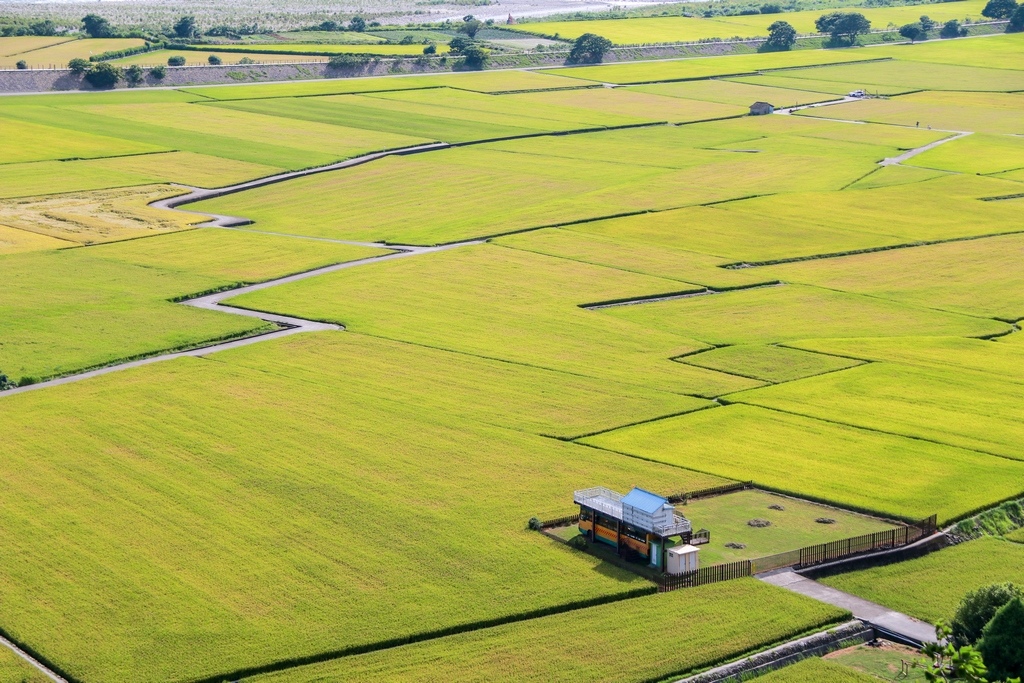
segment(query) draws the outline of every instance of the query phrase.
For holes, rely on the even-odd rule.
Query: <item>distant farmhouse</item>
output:
[[[574,502],[580,506],[579,529],[588,536],[590,541],[603,543],[615,547],[620,554],[633,552],[648,560],[651,566],[663,570],[667,568],[668,548],[675,542],[669,539],[678,537],[681,544],[687,548],[692,536],[691,521],[675,513],[675,508],[667,499],[639,488],[633,488],[626,496],[601,486],[574,492]],[[681,561],[678,551],[672,554],[672,564]],[[695,547],[691,561],[696,569]]]
[[[758,101],[751,105],[748,112],[753,116],[766,115],[774,113],[774,106],[768,102]]]

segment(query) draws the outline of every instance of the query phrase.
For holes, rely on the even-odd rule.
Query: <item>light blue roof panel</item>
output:
[[[668,503],[667,499],[642,489],[638,488],[633,488],[621,501],[623,505],[628,505],[652,515]]]

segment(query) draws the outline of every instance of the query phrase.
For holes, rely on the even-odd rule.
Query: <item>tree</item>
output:
[[[769,33],[768,38],[764,44],[765,48],[771,50],[789,50],[796,42],[797,33],[795,29],[792,25],[785,21],[780,20],[772,23],[768,28]]]
[[[52,20],[43,20],[30,25],[29,29],[32,34],[38,36],[55,36],[57,32],[57,26]]]
[[[83,74],[90,69],[90,62],[83,58],[74,58],[69,61],[68,66],[69,70],[74,74],[79,75]]]
[[[461,33],[465,33],[469,38],[473,39],[479,30],[484,24],[470,15],[467,19],[464,20],[463,24],[458,27],[457,31]]]
[[[464,67],[477,70],[482,69],[487,58],[487,52],[477,44],[470,44],[462,50],[463,61],[462,63]]]
[[[85,79],[92,85],[97,88],[108,88],[112,87],[123,78],[124,74],[120,68],[108,62],[101,62],[92,66],[89,71],[85,74]]]
[[[899,29],[900,35],[910,40],[912,43],[918,40],[925,40],[927,37],[927,33],[919,23],[912,23],[903,25]]]
[[[357,32],[361,32],[365,31],[366,27],[366,21],[362,18],[358,16],[354,16],[350,21],[349,26],[349,30]]]
[[[466,38],[459,36],[454,36],[449,43],[449,51],[457,55],[462,54],[472,43],[472,41]]]
[[[959,37],[963,37],[967,35],[967,29],[961,26],[959,21],[955,19],[946,22],[940,31],[940,37],[946,39]]]
[[[342,27],[335,21],[328,20],[321,23],[318,27],[319,31],[332,32],[339,31]]]
[[[981,637],[984,628],[999,609],[1016,597],[1024,597],[1024,588],[1007,582],[989,585],[967,593],[961,601],[950,625],[953,643],[958,646],[975,645]]]
[[[855,42],[857,35],[867,33],[870,29],[870,22],[863,14],[855,12],[831,12],[818,18],[815,23],[817,31],[821,33],[829,33],[834,41],[838,42],[844,39],[851,45]]]
[[[194,16],[183,16],[174,24],[173,29],[176,36],[186,39],[193,39],[199,36],[200,32]]]
[[[914,667],[923,668],[926,680],[930,683],[956,682],[973,683],[985,683],[986,668],[979,652],[969,645],[958,648],[951,643],[939,644],[948,640],[951,631],[941,620],[936,627],[936,642],[927,644],[921,649],[927,660],[916,663]]]
[[[1011,601],[1000,608],[986,626],[977,647],[989,671],[990,676],[997,679],[1018,677],[1024,674],[1024,601],[1019,597],[1014,597]]]
[[[760,14],[774,14],[781,13],[782,9],[780,5],[776,4],[765,4],[760,7]]]
[[[932,20],[926,15],[922,15],[919,19],[919,23],[925,31],[929,31],[936,27],[936,22]]]
[[[184,66],[186,63],[186,57],[179,55],[175,55],[168,58],[167,62],[168,66]]]
[[[0,373],[0,391],[2,391],[15,388],[17,385],[14,381],[10,380],[6,374]]]
[[[994,19],[1004,19],[1008,18],[1014,13],[1018,6],[1016,0],[989,0],[981,12],[983,16]]]
[[[150,74],[154,79],[158,80],[162,80],[166,75],[166,68],[162,65],[151,67]]]
[[[140,83],[144,80],[144,70],[140,65],[134,64],[127,67],[124,71],[124,79],[132,86],[138,85]]]
[[[218,56],[212,54],[208,56],[208,63],[211,65],[218,65],[222,64],[222,59]]]
[[[94,14],[89,14],[82,19],[83,26],[86,33],[93,38],[106,38],[113,36],[113,29],[106,19]]]
[[[435,44],[432,43],[427,45],[423,48],[423,55],[432,55],[436,54],[437,49]]]
[[[1024,5],[1019,5],[1010,17],[1010,19],[1007,30],[1013,32],[1017,32],[1024,31]]]
[[[19,60],[16,64],[16,68],[20,70],[24,70],[28,69],[28,65],[26,61],[24,60]]]
[[[573,46],[570,51],[567,62],[572,64],[587,63],[598,63],[602,61],[604,54],[612,47],[612,42],[608,39],[592,33],[585,33],[574,41]]]

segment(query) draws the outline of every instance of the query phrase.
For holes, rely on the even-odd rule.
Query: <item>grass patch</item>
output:
[[[805,148],[794,153],[739,154],[731,151],[694,149],[708,143],[700,134],[707,129],[713,134],[718,124],[710,124],[700,132],[666,126],[502,142],[384,160],[341,172],[300,179],[195,204],[200,210],[252,217],[258,229],[321,236],[427,244],[460,240],[625,213],[675,207],[765,193],[810,189],[837,189],[869,171],[875,161],[860,157],[829,157],[829,142],[808,140]],[[721,137],[730,139],[749,134],[726,126]],[[322,196],[344,194],[346,201],[323,205]],[[389,208],[388,213],[377,210],[383,201]],[[300,225],[293,219],[296,215],[307,216]]]
[[[51,680],[7,648],[3,646],[0,650],[0,683],[47,683]]]
[[[758,485],[847,507],[917,520],[937,512],[940,520],[954,519],[990,503],[1019,493],[1023,463],[936,444],[834,424],[751,406],[730,406],[634,426],[587,438],[584,443],[739,480],[752,480]]]
[[[62,40],[45,47],[30,47],[22,52],[0,56],[0,68],[7,69],[15,68],[17,61],[25,60],[30,68],[64,68],[72,58],[86,58],[107,52],[142,46],[146,43],[143,39],[129,38],[101,38],[97,39]]]
[[[842,65],[777,72],[771,75],[780,78],[790,78],[797,82],[793,87],[799,87],[798,82],[804,79],[839,83],[847,92],[856,89],[893,94],[915,90],[950,91],[1006,92],[1024,89],[1024,72],[1006,69],[894,60],[861,64]]]
[[[828,654],[825,658],[826,662],[835,663],[869,676],[868,680],[875,681],[879,679],[886,681],[906,681],[917,683],[926,680],[923,669],[909,668],[909,675],[902,674],[905,664],[909,666],[923,658],[918,650],[880,640],[878,645],[859,645]]]
[[[925,43],[905,44],[874,48],[881,53],[903,60],[919,61],[932,63],[1019,70],[1024,56],[1024,42],[1019,35],[1006,34],[975,41],[929,41]]]
[[[951,621],[964,594],[993,583],[1012,582],[1024,585],[1024,549],[1021,545],[989,537],[984,537],[912,560],[894,564],[826,577],[821,582],[931,623],[941,620]]]
[[[721,268],[731,261],[640,238],[635,239],[626,231],[616,231],[613,235],[593,234],[590,228],[597,232],[604,220],[565,228],[539,230],[498,238],[492,243],[505,247],[537,253],[679,281],[698,289],[702,286],[725,288],[765,283],[757,270]]]
[[[545,35],[558,35],[563,38],[573,39],[586,32],[596,33],[622,45],[691,41],[707,38],[758,37],[767,36],[769,25],[779,17],[762,15],[737,15],[706,18],[677,16],[644,18],[526,23],[508,27],[513,30]],[[877,27],[883,27],[890,22],[900,25],[917,21],[922,10],[918,7],[892,7],[876,8],[857,8]],[[972,16],[978,21],[984,4],[978,0],[970,0],[950,9],[940,6],[926,8],[930,17],[939,22]],[[790,23],[802,34],[816,33],[814,21],[822,14],[822,10],[787,12],[782,19]]]
[[[6,295],[0,305],[0,326],[3,342],[0,346],[0,369],[15,379],[28,377],[41,378],[70,372],[126,358],[271,328],[262,321],[192,308],[168,302],[175,297],[222,288],[243,280],[258,280],[382,252],[344,245],[310,244],[287,238],[206,230],[96,247],[3,256],[0,277]]]
[[[0,119],[0,158],[3,164],[7,164],[57,159],[71,159],[109,157],[164,151],[168,148],[125,140],[109,136],[85,134],[69,135],[64,130],[51,126],[34,124],[29,122]]]
[[[769,101],[777,106],[807,104],[826,100],[831,98],[803,90],[772,87],[715,79],[636,86],[630,89],[638,91],[665,96],[699,100],[742,107],[745,113],[750,105],[757,101]]]
[[[949,337],[915,337],[896,339],[883,339],[807,340],[794,343],[798,347],[825,353],[830,353],[867,360],[884,361],[923,368],[928,370],[935,369],[948,372],[960,369],[971,372],[988,374],[1000,381],[1022,382],[1017,369],[1024,358],[1019,349],[1012,345],[980,340]]]
[[[680,675],[842,620],[842,612],[762,585],[749,578],[709,587],[650,596],[408,646],[396,650],[359,656],[244,680],[263,683],[288,683],[317,680],[407,681],[440,678],[447,681],[472,681],[481,677],[525,681],[579,682],[586,681],[645,681]],[[589,647],[581,647],[579,640],[569,634],[586,632]],[[683,637],[690,647],[674,647]],[[652,648],[657,648],[659,656],[651,657]]]
[[[858,365],[859,361],[772,345],[741,345],[723,347],[681,358],[681,362],[739,375],[750,377],[773,383],[786,382],[807,377],[836,371]]]
[[[209,187],[217,187],[271,174],[280,169],[265,166],[187,152],[171,152],[158,154],[64,162],[48,161],[19,164],[0,165],[0,198],[29,197],[115,188],[173,182]]]
[[[1024,384],[997,380],[990,375],[971,373],[961,368],[948,370],[910,368],[888,363],[876,363],[842,372],[805,379],[797,382],[731,395],[729,399],[871,429],[931,440],[1015,459],[1024,459],[1019,446],[1024,437],[1024,426],[1016,418],[1018,407],[1024,399]]]
[[[664,61],[577,67],[551,70],[553,74],[594,81],[621,84],[637,84],[676,80],[699,79],[752,73],[764,70],[809,66],[872,59],[872,56],[859,51],[843,50],[825,51],[807,50],[792,52],[784,52],[718,57],[705,57]]]
[[[914,158],[911,163],[916,166],[963,173],[992,174],[1024,168],[1024,138],[1005,135],[999,136],[976,134],[946,144],[928,151]]]
[[[520,98],[533,96],[494,96],[449,88],[426,89],[372,94],[234,101],[222,103],[222,107],[309,121],[335,124],[343,121],[346,126],[452,142],[458,142],[616,125],[626,125],[657,121],[655,113],[641,118],[627,106],[616,109],[609,105],[604,111],[586,101],[574,102],[569,97],[563,102],[542,99],[538,101]],[[622,95],[623,104],[629,105],[629,95]]]
[[[754,559],[831,541],[868,534],[892,528],[893,526],[879,520],[816,504],[755,490],[747,490],[731,494],[694,500],[678,510],[693,523],[694,529],[708,528],[711,532],[711,543],[699,546],[700,565],[704,566],[747,559]],[[771,526],[760,528],[750,527],[747,522],[753,519],[763,519],[771,522]],[[829,518],[836,521],[832,524],[816,523],[817,518]],[[725,547],[727,543],[743,544],[745,548],[739,549]],[[782,506],[784,510],[774,510],[770,506]]]
[[[1019,252],[1024,245],[1024,235],[1003,236],[787,264],[759,269],[764,277],[859,293],[920,306],[927,306],[972,315],[1014,320],[1024,317],[1024,299],[1014,267]],[[1003,228],[1012,229],[1013,225],[1005,224]]]
[[[797,192],[728,203],[720,208],[742,214],[749,220],[759,220],[765,215],[771,215],[777,222],[815,222],[828,228],[876,235],[897,239],[904,243],[919,241],[951,239],[961,237],[998,234],[1019,229],[1013,217],[1019,209],[1010,202],[979,202],[977,198],[1017,192],[1020,188],[1018,184],[984,177],[944,175],[931,180],[867,190],[805,194]],[[825,253],[841,251],[829,249]]]
[[[580,304],[617,298],[626,294],[655,294],[679,289],[681,283],[492,245],[480,245],[358,268],[233,298],[230,304],[340,322],[353,331],[586,376],[695,395],[714,395],[733,388],[756,386],[757,382],[669,361],[671,357],[706,347],[688,338],[640,326],[579,308]]]
[[[633,483],[664,491],[714,485],[722,479],[604,453],[451,415],[442,391],[385,399],[321,380],[321,356],[292,349],[291,360],[307,359],[305,373],[282,373],[260,358],[276,341],[200,359],[184,359],[5,399],[0,425],[5,435],[0,570],[4,628],[81,680],[182,681],[300,657],[393,642],[423,634],[651,589],[645,581],[525,529],[526,519],[556,501],[569,505],[572,490],[592,481],[623,489]],[[74,569],[74,581],[63,580],[40,568],[57,565]],[[835,619],[833,610],[810,602],[812,613]],[[784,623],[793,624],[780,608],[774,611]]]
[[[877,677],[856,671],[832,660],[826,660],[813,657],[756,678],[759,683],[818,683],[826,680],[832,683],[877,683]]]
[[[656,302],[642,305],[602,309],[598,314],[637,324],[644,327],[696,339],[711,345],[769,343],[811,338],[862,336],[890,337],[913,336],[925,328],[935,335],[978,336],[1006,331],[1010,327],[1005,323],[897,304],[879,299],[795,284],[728,292],[687,299]]]
[[[908,94],[894,99],[867,99],[812,110],[813,115],[828,118],[851,119],[907,126],[930,126],[937,129],[998,134],[1020,134],[1024,128],[1024,94],[944,92],[922,92]]]
[[[345,385],[352,399],[358,399],[370,410],[374,404],[398,401],[408,405],[434,404],[447,415],[537,434],[565,437],[607,429],[632,421],[702,409],[712,405],[709,401],[610,381],[498,361],[353,333],[341,335],[306,335],[270,347],[258,355],[235,359],[236,364],[260,371],[272,366],[274,372],[324,387]],[[544,509],[555,508],[569,499],[557,499]]]
[[[28,251],[34,251],[63,248],[75,245],[75,243],[50,237],[25,230],[16,229],[0,224],[0,254],[10,254]]]
[[[429,87],[449,87],[478,92],[500,92],[590,85],[580,80],[553,75],[546,72],[514,70],[516,71],[469,72],[435,75],[333,79],[321,81],[309,81],[292,83],[256,84],[241,86],[209,86],[182,89],[182,92],[200,95],[206,98],[229,100],[326,95],[352,93],[408,90]]]

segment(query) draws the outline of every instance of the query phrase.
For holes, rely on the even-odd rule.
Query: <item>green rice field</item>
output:
[[[1024,583],[1021,561],[1024,556],[1024,545],[990,537],[983,538],[929,554],[923,557],[905,562],[831,576],[821,580],[827,584],[932,623],[941,619],[949,622],[953,617],[957,607],[966,593],[993,583],[1012,582],[1019,585]]]
[[[476,632],[439,641],[406,646],[387,655],[373,653],[245,680],[273,683],[338,680],[409,681],[438,677],[451,681],[474,681],[484,677],[523,681],[595,681],[650,680],[667,676],[678,676],[714,663],[731,652],[759,649],[802,631],[818,630],[841,619],[841,613],[747,579],[712,589],[705,587],[690,592],[651,596],[629,601]],[[585,632],[588,647],[581,647],[580,637],[565,634]],[[651,647],[663,647],[661,656],[649,657]],[[685,648],[673,647],[681,637],[692,646]],[[747,624],[758,627],[743,631]]]
[[[814,20],[821,15],[821,11],[785,12],[784,18],[771,15],[757,16],[720,16],[709,18],[687,17],[665,17],[583,21],[533,22],[511,27],[515,30],[543,35],[557,35],[563,38],[573,39],[586,32],[595,33],[622,45],[695,41],[708,38],[728,39],[737,36],[742,38],[766,36],[768,25],[780,18],[791,23],[801,35],[815,33]],[[876,28],[884,28],[889,22],[899,25],[917,21],[922,11],[920,7],[895,7],[869,8],[861,10]],[[940,5],[926,8],[929,18],[941,22],[951,19],[963,20],[968,17],[980,20],[984,2],[969,0],[948,8]]]
[[[545,66],[227,85],[77,91],[0,96],[0,631],[72,683],[312,683],[318,681],[671,681],[848,620],[848,613],[750,578],[658,593],[651,567],[576,548],[573,491],[597,486],[670,495],[750,481],[756,489],[688,500],[675,510],[712,535],[698,556],[703,567],[865,534],[931,516],[951,524],[1023,495],[1024,231],[1024,34],[916,44],[749,53],[653,59],[629,47],[607,64],[563,65],[555,50],[491,53],[492,64]],[[826,583],[927,621],[950,617],[964,591],[995,581],[1021,581],[1022,535],[971,541],[921,558],[828,577]],[[770,17],[810,32],[817,10],[750,15],[525,22],[510,28],[566,37],[597,28],[620,45],[762,34]],[[422,45],[374,45],[397,30],[377,36],[319,30],[206,47],[234,57],[421,49]],[[882,656],[859,667],[834,657],[794,664],[759,681],[858,681],[892,663]],[[76,56],[136,39],[68,40],[64,37],[0,37],[0,62],[26,54]],[[978,18],[983,0],[865,9],[877,29],[918,19]],[[783,114],[749,116],[755,100],[782,107],[828,102],[858,87],[872,96]],[[0,683],[36,683],[38,676],[0,646]],[[153,204],[197,189],[217,189],[174,211]],[[122,64],[166,61],[153,52],[125,58]],[[180,301],[217,293],[202,309]],[[223,229],[207,215],[236,217]],[[539,519],[559,531],[535,533]]]

